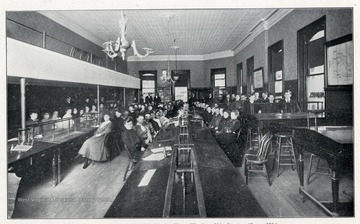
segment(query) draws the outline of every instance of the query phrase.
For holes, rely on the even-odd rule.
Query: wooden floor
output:
[[[252,174],[253,178],[249,178],[249,182],[248,186],[252,193],[269,217],[328,217],[325,213],[311,201],[307,199],[303,204],[299,191],[299,179],[296,170],[294,172],[290,166],[286,166],[280,167],[280,174],[277,178],[276,169],[272,170],[273,155],[271,155],[267,165],[270,174],[272,186],[269,186],[265,178],[259,174]],[[318,200],[325,201],[329,201],[332,199],[331,192],[331,180],[330,176],[316,174],[312,174],[309,185],[307,185],[305,181],[305,189]],[[340,179],[339,202],[353,202],[354,198],[354,185],[353,178],[348,176]],[[305,180],[308,175],[308,166],[310,159],[310,154],[304,154],[305,170]],[[342,211],[341,216],[354,216],[351,206],[346,211]],[[243,178],[245,178],[243,166],[239,170],[241,173]],[[322,166],[326,166],[322,160],[321,162]],[[315,163],[313,167],[314,168],[317,163]]]
[[[52,186],[52,180],[50,175],[37,183],[29,181],[21,183],[19,188],[14,211],[12,218],[102,218],[123,186],[123,175],[127,165],[128,160],[124,150],[120,155],[114,158],[111,162],[97,163],[90,165],[87,169],[83,169],[83,160],[80,156],[72,162],[67,170],[63,171],[63,179],[61,183],[55,187]]]
[[[63,180],[58,186],[52,187],[51,174],[41,180],[21,180],[14,211],[12,218],[103,218],[103,217],[124,184],[122,179],[127,163],[127,155],[123,152],[110,162],[92,164],[86,169],[82,168],[82,162],[81,158],[74,159],[66,166],[69,168],[63,171]],[[251,178],[248,185],[251,191],[269,217],[326,217],[326,214],[312,202],[308,200],[302,203],[301,198],[298,191],[299,183],[296,171],[292,171],[290,167],[282,167],[280,175],[277,179],[275,171],[271,171],[271,178],[272,184],[271,188],[263,177]],[[313,194],[320,199],[331,199],[331,190],[330,177],[315,174],[310,184],[307,188],[309,192]],[[340,185],[340,201],[352,201],[354,193],[352,177],[341,178]],[[309,161],[309,154],[305,159],[305,164],[306,168],[305,173],[307,176],[307,165]],[[243,168],[239,168],[239,172],[244,175]]]

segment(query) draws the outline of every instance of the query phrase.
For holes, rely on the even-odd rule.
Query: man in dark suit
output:
[[[274,95],[272,94],[270,94],[268,98],[268,102],[264,104],[262,109],[262,113],[275,113],[279,112],[278,105],[278,104],[274,102]]]
[[[249,96],[247,101],[245,101],[244,106],[244,113],[251,114],[258,113],[261,108],[260,109],[260,105],[255,103],[255,95],[251,95]]]
[[[156,106],[161,103],[161,99],[159,95],[158,94],[157,92],[154,98],[154,103]]]
[[[284,94],[285,99],[280,102],[281,104],[281,112],[284,113],[292,113],[301,112],[301,110],[296,100],[291,99],[292,93],[290,90],[287,90]]]
[[[146,98],[145,96],[145,103],[147,104],[151,104],[153,102],[151,97],[150,94],[147,94]]]

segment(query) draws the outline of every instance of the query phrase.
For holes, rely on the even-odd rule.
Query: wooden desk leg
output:
[[[301,151],[300,149],[298,162],[299,166],[299,173],[300,183],[300,187],[299,191],[302,196],[302,202],[306,201],[305,200],[305,196],[303,192],[304,190],[304,165],[303,154],[302,149]]]
[[[53,153],[52,165],[53,179],[53,186],[55,187],[57,184],[57,174],[56,159],[57,161],[56,154],[56,150],[54,150]]]
[[[61,181],[61,154],[60,150],[61,152],[60,147],[57,151],[57,160],[58,158],[57,166],[58,164],[57,169],[57,183],[59,184]]]
[[[333,206],[333,215],[335,216],[339,216],[338,211],[339,192],[339,180],[336,172],[334,168],[332,171],[332,177],[331,175],[332,183],[332,188]]]

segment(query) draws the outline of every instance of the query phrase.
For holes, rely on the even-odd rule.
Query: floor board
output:
[[[128,160],[125,153],[123,152],[110,162],[99,163],[91,164],[87,169],[83,169],[82,158],[78,158],[72,162],[66,170],[62,174],[63,178],[61,183],[55,187],[52,186],[51,174],[46,176],[42,180],[36,181],[26,180],[26,178],[21,179],[14,211],[12,218],[102,218],[112,203],[112,202],[121,189],[124,183],[122,179]]]
[[[269,155],[270,159],[268,164],[272,185],[269,186],[265,178],[259,175],[254,178],[249,178],[249,182],[248,186],[251,191],[269,217],[328,217],[325,213],[311,201],[307,199],[303,204],[299,191],[299,179],[296,171],[294,171],[289,167],[280,167],[280,173],[279,177],[276,177],[276,167],[273,171],[271,167],[273,160],[273,155]],[[331,200],[331,180],[329,176],[314,174],[309,185],[305,184],[305,189],[319,200]],[[353,177],[346,176],[340,179],[340,185],[339,198],[340,202],[353,202],[354,190]],[[310,158],[310,154],[305,154],[305,178],[307,177],[308,171],[308,166]],[[354,216],[353,211],[350,209],[342,213],[343,216]],[[244,166],[239,169],[243,178],[245,178],[244,171]]]
[[[123,151],[119,156],[115,157],[111,162],[97,163],[91,165],[86,169],[82,168],[83,164],[81,158],[74,159],[73,161],[64,161],[64,168],[62,174],[63,180],[57,187],[52,186],[51,170],[49,167],[49,173],[42,175],[42,179],[26,179],[25,177],[21,180],[15,204],[15,208],[12,218],[103,218],[113,201],[120,191],[124,184],[122,179],[128,161],[125,153]],[[303,203],[299,194],[299,182],[296,171],[294,171],[289,167],[282,167],[280,176],[276,177],[276,171],[269,169],[271,178],[272,186],[269,186],[265,179],[261,176],[249,179],[248,187],[265,212],[270,217],[326,217],[327,215],[311,201],[307,200]],[[315,174],[306,189],[317,198],[323,200],[327,200],[331,199],[331,188],[330,177],[322,175]],[[340,202],[352,202],[354,194],[353,181],[352,177],[345,177],[340,180]],[[305,153],[305,175],[307,175],[309,159],[309,155]],[[351,206],[342,216],[354,216]],[[243,167],[238,169],[244,179]],[[272,155],[270,155],[269,168],[272,163]]]

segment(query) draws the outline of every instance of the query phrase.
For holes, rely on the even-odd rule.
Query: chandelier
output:
[[[174,39],[174,45],[169,48],[174,50],[175,60],[175,71],[173,76],[172,77],[170,66],[170,54],[168,54],[167,66],[167,70],[163,70],[162,72],[162,76],[160,78],[163,83],[169,82],[170,83],[175,83],[179,78],[178,74],[177,73],[177,51],[181,48],[178,46],[176,46],[176,39]],[[170,21],[173,17],[174,19],[175,14],[171,13],[163,14],[163,16],[167,18],[168,26],[168,32],[167,34],[169,40],[170,38]]]
[[[121,11],[121,18],[119,19],[120,35],[115,42],[111,40],[104,43],[105,47],[106,48],[102,50],[112,59],[113,59],[119,55],[120,53],[123,60],[125,60],[125,54],[127,50],[131,47],[132,47],[134,52],[134,56],[136,56],[140,58],[143,58],[155,52],[150,48],[141,48],[147,52],[143,55],[139,54],[139,53],[136,48],[136,45],[135,40],[132,40],[131,45],[130,44],[126,39],[127,18],[125,18],[124,13],[125,12]]]

